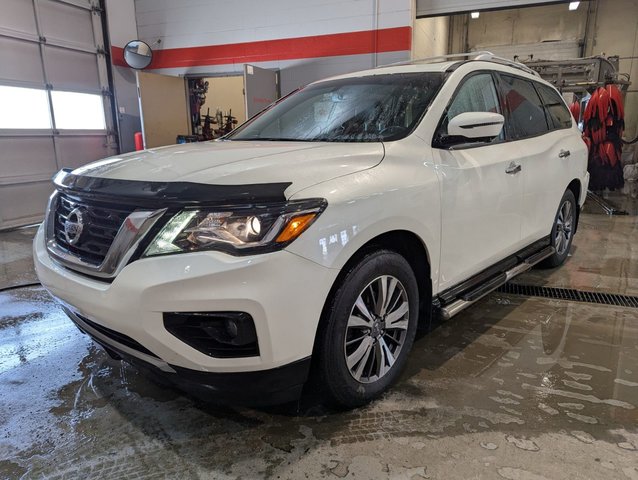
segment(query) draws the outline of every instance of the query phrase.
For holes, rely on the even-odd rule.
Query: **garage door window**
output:
[[[51,122],[47,94],[46,90],[40,89],[26,88],[0,85],[0,129],[51,129]]]
[[[102,130],[106,129],[103,102],[103,97],[99,95],[73,92],[53,91],[52,96],[53,110],[57,129],[92,130]]]
[[[503,87],[509,111],[509,120],[511,124],[515,139],[521,139],[542,134],[549,130],[547,121],[543,105],[532,83],[521,78],[506,75],[502,75],[503,81]]]

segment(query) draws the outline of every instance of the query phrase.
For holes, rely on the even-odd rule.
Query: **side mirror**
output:
[[[453,138],[477,140],[491,140],[499,136],[503,128],[504,122],[504,118],[501,114],[489,112],[466,112],[453,117],[449,122],[447,136]]]
[[[140,40],[135,40],[128,42],[124,49],[123,54],[125,63],[130,67],[138,70],[143,69],[149,66],[153,57],[153,53],[151,47],[146,43]]]

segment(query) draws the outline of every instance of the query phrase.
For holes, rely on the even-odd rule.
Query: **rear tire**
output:
[[[328,402],[338,406],[349,408],[366,404],[388,389],[398,378],[405,365],[414,340],[417,327],[419,304],[417,281],[411,267],[401,255],[387,250],[379,250],[366,255],[347,271],[328,303],[317,335],[315,374],[317,386],[327,397]]]
[[[568,189],[565,192],[560,202],[551,233],[551,241],[550,245],[554,247],[556,251],[553,255],[544,260],[541,264],[542,267],[553,268],[560,266],[564,263],[570,251],[576,225],[576,213],[577,211],[576,200],[572,191]]]

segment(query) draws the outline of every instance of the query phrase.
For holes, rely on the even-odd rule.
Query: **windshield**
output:
[[[321,82],[304,88],[294,93],[252,119],[226,137],[231,140],[369,142],[397,140],[409,134],[418,123],[442,82],[443,74],[430,72],[374,75]]]

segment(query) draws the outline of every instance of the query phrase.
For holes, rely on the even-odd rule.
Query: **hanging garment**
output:
[[[614,190],[623,187],[624,183],[621,160],[622,148],[622,138],[624,130],[624,108],[621,94],[617,87],[613,85],[599,88],[593,92],[585,108],[583,115],[583,123],[584,127],[583,138],[589,149],[588,170],[590,174],[590,180],[589,189],[596,191],[606,189]],[[577,111],[575,106],[571,113]]]

